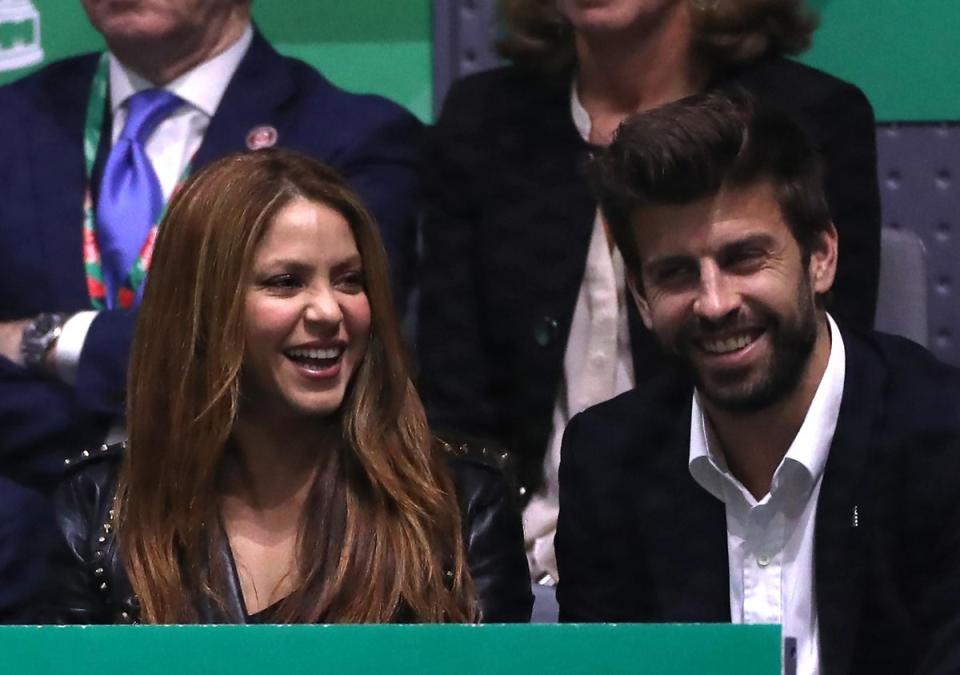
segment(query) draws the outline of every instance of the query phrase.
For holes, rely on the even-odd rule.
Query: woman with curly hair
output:
[[[501,444],[515,455],[520,477],[528,557],[533,577],[549,584],[559,577],[553,554],[560,438],[566,422],[577,412],[632,387],[664,368],[626,295],[622,259],[612,245],[579,168],[591,147],[607,145],[625,116],[710,88],[735,85],[792,114],[820,148],[825,158],[827,198],[840,237],[841,261],[830,310],[840,319],[870,327],[875,307],[879,262],[880,222],[873,113],[858,88],[784,57],[806,49],[817,21],[801,0],[504,0],[501,5],[504,27],[499,49],[513,64],[465,78],[452,87],[426,150],[427,203],[418,351],[422,369],[421,388],[433,425]]]
[[[519,523],[500,471],[443,444],[431,432],[407,370],[405,352],[391,298],[384,250],[371,215],[336,173],[320,163],[288,151],[267,150],[225,158],[200,171],[177,193],[161,226],[132,347],[127,404],[128,442],[85,453],[75,474],[59,489],[55,505],[65,541],[54,561],[46,620],[66,623],[425,622],[524,621],[529,617],[530,599]]]

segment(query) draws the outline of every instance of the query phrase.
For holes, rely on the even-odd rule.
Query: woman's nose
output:
[[[304,318],[306,322],[338,326],[343,316],[340,305],[332,289],[325,287],[312,290],[309,294],[304,310]]]

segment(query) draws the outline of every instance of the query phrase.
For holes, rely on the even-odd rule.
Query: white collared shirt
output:
[[[181,176],[198,148],[230,81],[252,42],[253,28],[248,24],[241,37],[228,48],[211,59],[200,64],[163,87],[178,95],[185,103],[159,124],[147,140],[145,151],[156,173],[162,189],[165,202],[169,200]],[[76,382],[76,373],[85,339],[97,311],[83,311],[72,316],[65,324],[57,343],[55,357],[57,375],[64,381],[71,384]],[[134,93],[156,86],[123,65],[113,54],[109,53],[109,86],[112,117],[112,145],[119,137],[126,119],[126,103]]]
[[[797,642],[797,675],[816,675],[820,672],[819,651],[819,631],[814,583],[814,533],[816,510],[824,470],[836,427],[845,380],[845,351],[841,335],[831,316],[827,315],[832,342],[827,366],[802,424],[773,476],[770,492],[758,502],[727,467],[721,451],[717,448],[701,405],[698,392],[694,394],[690,428],[689,471],[698,484],[725,504],[730,579],[729,584],[732,623],[781,623],[784,638],[793,637]]]
[[[247,51],[253,36],[252,26],[248,25],[240,38],[227,49],[166,84],[163,88],[179,96],[185,102],[158,125],[148,139],[145,149],[161,184],[165,202],[169,199],[184,170],[201,144],[203,137],[232,77]],[[133,94],[156,86],[129,69],[110,52],[109,59],[110,103],[112,114],[112,144],[118,140],[126,120],[126,103]]]
[[[627,317],[627,298],[623,258],[609,243],[599,209],[595,215],[584,275],[578,295],[565,352],[563,374],[552,417],[552,428],[544,460],[544,483],[522,512],[528,562],[533,580],[553,585],[558,579],[554,540],[559,509],[558,474],[562,434],[571,417],[581,411],[631,389],[635,383]],[[576,127],[585,140],[589,139],[591,120],[579,100],[574,82],[571,92],[571,112]]]

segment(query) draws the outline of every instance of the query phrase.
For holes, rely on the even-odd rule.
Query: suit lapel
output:
[[[815,590],[819,623],[821,660],[824,675],[845,675],[849,671],[863,596],[864,542],[865,520],[870,518],[869,505],[863,503],[865,470],[869,449],[878,437],[878,424],[883,415],[881,398],[885,376],[883,367],[854,336],[844,333],[846,364],[844,389],[838,421],[825,470],[816,515],[814,557]]]
[[[252,43],[227,88],[194,159],[192,169],[196,170],[229,153],[247,150],[246,137],[253,128],[260,125],[270,125],[279,129],[278,111],[294,92],[294,85],[282,58],[259,33],[255,32]],[[277,145],[283,145],[284,138],[280,137]]]
[[[729,566],[724,505],[697,484],[690,475],[688,466],[690,417],[692,392],[684,387],[685,402],[680,402],[672,396],[660,399],[663,410],[647,418],[654,430],[651,446],[641,451],[657,455],[655,461],[642,469],[648,476],[642,488],[637,490],[639,502],[639,522],[645,530],[642,535],[647,552],[651,587],[640,592],[653,595],[651,620],[666,622],[730,622],[729,585]],[[670,420],[669,425],[657,423],[657,418]]]
[[[28,140],[28,170],[36,187],[35,201],[43,260],[49,261],[44,277],[29,282],[48,284],[47,299],[55,305],[44,308],[48,310],[74,310],[90,306],[85,280],[82,239],[84,191],[87,183],[84,166],[83,142],[85,117],[90,85],[99,55],[91,55],[80,62],[71,77],[60,80],[57,87],[50,86],[45,93],[49,99],[44,108],[51,111],[50,116],[39,121],[43,123],[27,125],[26,132],[31,134]]]

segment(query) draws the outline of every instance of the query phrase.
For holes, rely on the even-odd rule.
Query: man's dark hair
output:
[[[822,166],[818,153],[804,131],[784,113],[758,102],[740,88],[694,95],[627,118],[620,126],[611,145],[594,156],[587,165],[587,174],[606,220],[628,268],[638,275],[642,271],[630,217],[636,208],[646,205],[680,205],[717,194],[721,189],[743,187],[767,180],[772,184],[780,209],[806,260],[819,235],[829,228],[831,220],[822,185]]]

